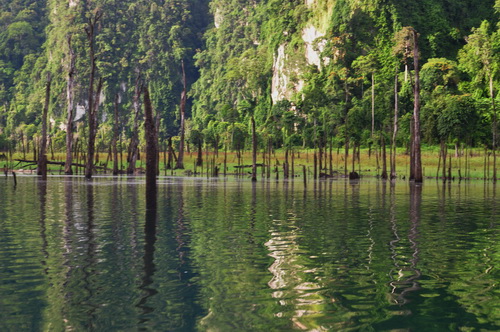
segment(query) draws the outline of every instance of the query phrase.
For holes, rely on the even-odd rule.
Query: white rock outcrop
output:
[[[281,100],[286,99],[290,100],[295,92],[301,91],[304,85],[304,80],[291,80],[291,74],[297,77],[300,77],[300,71],[296,64],[290,62],[285,50],[287,44],[283,44],[278,47],[277,54],[275,55],[273,67],[273,72],[271,92],[272,101],[275,103]]]
[[[300,68],[295,62],[291,61],[286,52],[286,44],[281,44],[278,49],[274,59],[271,95],[274,103],[281,100],[286,99],[290,100],[294,93],[301,91],[305,84],[304,80],[299,79],[302,75]],[[304,54],[305,64],[314,65],[319,69],[323,66],[328,64],[330,59],[326,57],[322,57],[321,54],[324,50],[326,45],[325,33],[321,32],[311,24],[302,29],[302,37],[305,47]]]
[[[274,103],[285,98],[288,83],[288,78],[284,71],[285,64],[286,60],[285,49],[285,44],[283,44],[278,47],[277,53],[274,58],[273,69],[272,85],[271,90],[271,95],[273,103]]]
[[[319,68],[324,64],[328,64],[328,58],[322,57],[321,58],[321,54],[324,50],[326,45],[326,41],[323,37],[326,35],[319,31],[312,25],[308,25],[302,32],[302,38],[305,44],[305,56],[307,63],[311,65],[315,65]]]
[[[215,28],[219,28],[221,24],[223,21],[223,16],[221,10],[217,8],[214,12],[214,24]]]

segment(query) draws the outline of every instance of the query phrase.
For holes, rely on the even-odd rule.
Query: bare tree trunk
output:
[[[102,11],[97,11],[93,17],[89,18],[89,22],[85,28],[89,44],[90,66],[90,73],[88,97],[88,115],[89,129],[88,150],[85,171],[85,176],[88,180],[92,177],[94,165],[95,142],[95,138],[97,131],[97,108],[99,104],[99,98],[102,87],[102,77],[99,81],[97,91],[94,91],[94,84],[96,73],[95,41],[95,31],[98,22],[102,16]]]
[[[257,143],[256,128],[254,116],[252,115],[251,119],[252,133],[252,174],[251,181],[256,183],[257,179],[257,165],[256,167],[257,161]]]
[[[371,77],[372,84],[371,95],[371,138],[373,139],[375,127],[375,85],[374,72],[372,72]]]
[[[54,160],[55,160],[54,150],[53,145],[53,141],[51,137],[49,137],[49,144],[51,152],[51,159]]]
[[[395,79],[394,92],[395,105],[394,108],[393,132],[392,138],[391,155],[391,173],[390,177],[391,179],[395,179],[397,175],[396,172],[396,151],[397,153],[396,145],[396,141],[398,129],[398,109],[399,105],[398,94],[398,74],[396,69]]]
[[[161,144],[159,141],[159,147],[163,142],[163,164],[164,176],[167,176],[167,164],[168,146],[165,140],[163,140]],[[161,172],[161,169],[160,170]]]
[[[78,153],[79,141],[77,137],[74,143],[74,146],[72,154],[73,154],[72,159],[77,161],[75,162],[78,163],[79,163],[78,157]],[[76,173],[78,173],[78,168],[76,168]]]
[[[23,155],[23,159],[26,159],[26,149],[24,137],[24,133],[22,131],[20,134],[22,147]],[[28,145],[29,147],[29,144]]]
[[[183,59],[181,62],[183,82],[183,90],[181,94],[180,109],[180,135],[179,154],[176,167],[178,169],[184,169],[183,158],[184,160],[185,128],[185,110],[187,99],[186,77]]]
[[[157,162],[157,176],[161,175],[160,174],[160,159],[161,161],[160,154],[160,140],[159,136],[160,132],[160,112],[158,108],[156,108],[155,110],[154,108],[155,120],[155,131],[156,139],[155,137],[156,146],[157,158],[156,156]]]
[[[386,137],[382,136],[382,174],[381,176],[384,180],[388,178],[387,169],[387,164],[386,147],[385,138]]]
[[[438,162],[438,164],[436,174],[436,180],[440,179],[439,178],[439,174],[442,160],[442,146],[441,149],[439,153]]]
[[[348,174],[348,165],[349,147],[349,142],[347,136],[345,138],[345,147],[344,170],[344,175],[347,176]]]
[[[134,124],[130,143],[129,152],[129,164],[127,170],[127,174],[132,174],[135,172],[136,164],[138,158],[139,132],[138,134],[139,129],[140,107],[141,83],[141,76],[140,73],[137,77],[135,85],[133,102],[134,114]]]
[[[318,170],[320,175],[321,173],[321,172],[323,165],[323,152],[322,145],[322,141],[321,137],[318,141]],[[288,163],[288,160],[287,161]]]
[[[414,119],[413,116],[410,120],[410,140],[409,144],[410,152],[410,171],[409,180],[412,181],[415,179],[415,172],[414,168],[415,164],[414,162],[415,156],[415,150],[414,139],[415,141],[414,134],[415,128],[414,123]]]
[[[354,174],[355,170],[356,153],[356,142],[353,142],[353,146],[352,159],[352,171]]]
[[[483,168],[484,180],[486,181],[488,177],[487,170],[487,157],[488,155],[487,146],[485,146],[484,159],[484,164],[483,162],[484,170]]]
[[[347,125],[347,119],[348,109],[349,97],[348,84],[346,79],[344,82],[345,104],[344,111],[344,124]],[[345,162],[344,160],[345,165],[345,169],[344,171],[346,176],[349,174],[348,169],[348,165],[349,145],[349,138],[347,130],[346,129],[345,136]],[[353,153],[353,158],[355,157]]]
[[[115,95],[114,106],[114,110],[113,139],[112,143],[113,161],[113,175],[117,175],[119,171],[118,162],[118,152],[117,145],[119,134],[119,122],[118,109],[119,95],[117,92]]]
[[[168,158],[166,164],[166,169],[172,169],[173,167],[173,155],[172,138],[170,137],[169,136],[167,140],[168,144]]]
[[[447,153],[447,147],[444,139],[442,139],[441,142],[441,157],[443,161],[443,170],[442,172],[443,182],[446,182],[447,177],[446,176],[446,171]]]
[[[147,86],[143,86],[144,104],[145,129],[146,151],[146,191],[156,191],[156,182],[158,162],[158,142],[156,130],[156,125],[152,109],[149,93]]]
[[[493,182],[495,183],[497,180],[496,154],[497,134],[497,116],[496,111],[495,98],[493,82],[493,75],[490,75],[489,82],[489,87],[492,107],[493,115],[493,128],[492,133],[493,137],[492,141],[493,163]]]
[[[100,94],[102,89],[103,81],[100,77],[97,89],[95,93],[94,102],[93,106],[91,108],[92,112],[89,116],[89,127],[88,148],[87,159],[85,172],[85,176],[88,180],[92,177],[95,160],[95,143],[97,131],[98,124],[97,119],[98,108],[100,100]]]
[[[197,145],[198,145],[198,150],[196,162],[196,166],[199,167],[203,166],[203,156],[202,145],[203,145],[201,140],[200,140]]]
[[[360,154],[360,148],[361,150],[360,144],[358,144],[357,153],[358,168],[358,172],[361,173],[361,169]]]
[[[38,160],[38,151],[39,153],[37,143],[39,143],[37,138],[35,137],[33,137],[33,160]]]
[[[316,149],[314,150],[313,165],[314,170],[313,172],[313,176],[314,180],[316,180],[318,176],[317,169],[317,158],[318,160],[317,156]]]
[[[67,83],[67,112],[66,135],[66,151],[65,168],[64,170],[65,174],[69,175],[73,174],[72,168],[73,154],[73,123],[75,115],[74,112],[74,87],[76,60],[76,56],[74,51],[71,45],[71,34],[67,39],[70,61],[68,72]]]
[[[330,143],[329,150],[329,173],[331,177],[333,174],[333,142],[331,138],[329,142]]]
[[[448,168],[448,180],[451,181],[452,179],[452,165],[451,154],[449,155]]]
[[[47,144],[47,121],[48,111],[50,99],[51,81],[51,76],[48,72],[47,77],[45,99],[45,101],[42,116],[42,134],[40,147],[40,151],[38,161],[38,169],[37,173],[42,176],[42,180],[47,180],[47,158],[46,154]]]
[[[420,121],[420,89],[419,66],[419,59],[418,34],[413,28],[412,30],[414,45],[413,49],[414,65],[415,76],[414,93],[414,112],[413,116],[414,120],[414,141],[413,145],[414,149],[414,158],[413,162],[414,166],[414,181],[418,183],[423,182],[423,178],[421,158],[421,144]]]
[[[225,177],[227,173],[227,144],[224,144],[224,159],[223,164],[224,169],[223,173]]]

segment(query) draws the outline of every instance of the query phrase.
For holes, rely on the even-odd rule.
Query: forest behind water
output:
[[[152,132],[162,169],[186,169],[184,154],[189,153],[197,167],[222,167],[222,154],[225,172],[228,152],[234,154],[238,164],[252,163],[255,171],[257,152],[262,152],[262,166],[282,167],[285,178],[290,174],[289,163],[303,150],[314,152],[314,173],[333,174],[332,153],[343,154],[338,171],[347,173],[360,151],[377,156],[377,166],[385,178],[398,176],[398,155],[408,155],[411,160],[410,178],[422,181],[420,149],[428,148],[436,150],[443,178],[451,164],[451,155],[484,158],[484,171],[497,180],[498,112],[500,81],[500,0],[495,0],[283,0],[43,0],[0,0],[0,159],[26,163],[57,162],[71,175],[77,167],[85,167],[87,176],[101,168],[108,168],[115,173],[134,173],[146,149],[146,133]],[[145,131],[148,105],[154,125]],[[253,160],[241,161],[246,152],[252,152]]]

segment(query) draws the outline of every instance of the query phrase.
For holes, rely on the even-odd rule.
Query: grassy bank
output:
[[[166,169],[164,162],[166,156],[160,152],[160,174],[178,176],[187,175],[212,176],[214,166],[218,167],[219,176],[224,174],[224,160],[226,159],[226,175],[233,175],[237,174],[244,176],[251,171],[251,167],[238,168],[237,166],[244,165],[248,166],[252,164],[251,151],[246,151],[239,156],[234,152],[228,152],[225,159],[224,152],[219,152],[217,156],[213,151],[203,151],[203,167],[195,166],[197,153],[191,152],[185,154],[185,168],[176,170]],[[451,177],[456,179],[463,178],[478,179],[491,178],[493,173],[493,157],[486,155],[484,150],[476,149],[471,149],[455,155],[455,151],[449,151],[446,163],[446,176],[451,171]],[[376,177],[381,175],[383,165],[381,153],[374,150],[361,149],[359,156],[355,158],[354,169],[362,176]],[[289,168],[290,176],[301,176],[305,165],[309,178],[314,175],[314,150],[298,149],[289,154]],[[422,151],[422,157],[424,177],[429,178],[442,177],[442,161],[440,161],[438,147],[424,147]],[[329,151],[323,163],[323,169],[318,173],[330,174],[330,169],[340,176],[345,175],[345,158],[343,149],[332,151],[330,164]],[[33,156],[25,156],[20,153],[15,153],[6,160],[0,161],[0,167],[30,173],[36,173],[36,164],[16,161],[20,159],[29,159]],[[397,177],[402,178],[408,178],[409,172],[409,156],[404,149],[398,149],[396,161],[397,167]],[[276,177],[276,169],[279,173],[278,177],[283,178],[283,165],[285,161],[285,152],[280,149],[271,153],[271,177]],[[97,165],[109,170],[100,169],[97,173],[110,173],[113,164],[107,153],[99,153]],[[65,158],[63,152],[48,155],[50,161],[63,162]],[[63,174],[63,165],[49,165],[49,169],[52,174]],[[142,154],[136,165],[138,175],[142,172],[145,166],[144,154]],[[353,171],[352,152],[351,150],[347,162],[347,172]],[[256,161],[260,164],[268,165],[266,157],[260,152]],[[118,165],[123,173],[127,166],[125,153]],[[267,174],[267,168],[259,167],[258,174],[261,178],[263,170]],[[83,168],[75,167],[75,174],[83,174]],[[387,171],[390,172],[389,151],[387,151]],[[84,160],[75,160],[75,163],[84,163]],[[293,155],[293,168],[292,165],[292,153]],[[451,170],[449,169],[451,159]],[[438,164],[440,168],[438,175]]]

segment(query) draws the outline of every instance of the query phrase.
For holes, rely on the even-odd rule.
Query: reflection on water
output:
[[[495,187],[481,182],[457,185],[428,182],[422,186],[376,181],[321,181],[310,183],[305,189],[301,182],[251,182],[219,179],[181,179],[161,178],[153,196],[141,178],[95,178],[90,182],[78,177],[54,177],[45,182],[33,177],[19,177],[16,190],[9,181],[0,181],[0,330],[69,331],[177,330],[182,331],[289,331],[398,330],[440,331],[498,330],[500,326],[500,302],[498,296],[498,200]]]
[[[154,307],[148,304],[148,299],[159,292],[153,287],[152,287],[154,274],[156,270],[156,266],[154,260],[155,248],[155,244],[157,240],[156,234],[157,222],[157,193],[156,186],[152,188],[146,188],[146,207],[144,227],[144,254],[143,258],[144,264],[143,268],[144,272],[144,275],[139,289],[143,295],[136,306],[142,310],[140,315],[139,326],[147,325],[149,321],[148,314],[152,313],[155,309]]]
[[[294,327],[303,330],[308,330],[319,327],[315,325],[315,318],[322,313],[325,300],[318,290],[321,289],[318,278],[310,278],[315,272],[316,268],[310,269],[301,261],[313,258],[307,256],[307,251],[302,249],[299,243],[302,233],[299,224],[298,216],[293,211],[293,202],[289,196],[288,188],[285,188],[285,204],[289,207],[286,212],[286,220],[273,219],[271,228],[269,230],[270,238],[265,244],[269,251],[269,255],[275,260],[269,268],[273,276],[267,285],[273,290],[272,297],[283,307],[282,311],[274,312],[275,316],[281,318],[290,316]]]
[[[397,244],[400,240],[397,231],[397,226],[395,222],[395,216],[391,215],[392,228],[396,239],[390,242],[393,260],[395,269],[391,273],[391,280],[390,284],[392,301],[397,304],[404,305],[408,300],[408,293],[420,290],[418,281],[421,276],[421,272],[418,268],[419,255],[418,238],[419,236],[418,229],[420,221],[420,210],[422,190],[421,185],[415,184],[410,184],[410,202],[409,217],[410,227],[408,233],[409,248],[411,252],[411,256],[406,258],[403,256],[400,263],[398,260]]]

